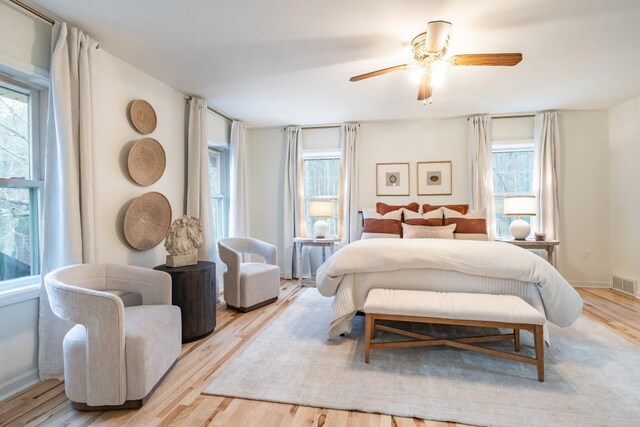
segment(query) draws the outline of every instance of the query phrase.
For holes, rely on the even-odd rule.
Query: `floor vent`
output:
[[[637,291],[637,287],[638,281],[634,280],[621,276],[617,275],[612,275],[612,281],[613,289],[617,290],[624,293],[634,296],[636,296]]]

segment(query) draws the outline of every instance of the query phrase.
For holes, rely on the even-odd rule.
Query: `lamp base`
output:
[[[314,236],[318,238],[322,238],[326,237],[330,230],[330,227],[327,221],[323,220],[319,220],[314,223],[313,230]]]
[[[529,235],[531,231],[530,224],[525,221],[521,219],[517,219],[510,223],[509,230],[514,239],[519,240],[525,240]]]

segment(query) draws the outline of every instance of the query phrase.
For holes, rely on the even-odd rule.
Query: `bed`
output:
[[[318,290],[323,296],[334,297],[332,317],[327,334],[331,338],[351,331],[352,320],[356,312],[362,310],[369,290],[375,288],[514,295],[522,298],[539,311],[550,321],[562,327],[569,326],[579,317],[582,307],[582,298],[553,266],[536,254],[516,246],[501,242],[439,239],[404,239],[380,238],[353,242],[332,255],[318,270],[316,280]],[[545,337],[549,342],[548,331]]]

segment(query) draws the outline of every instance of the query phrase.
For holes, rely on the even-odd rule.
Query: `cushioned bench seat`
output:
[[[396,348],[439,345],[445,345],[501,357],[516,361],[538,365],[538,380],[544,381],[544,353],[543,328],[545,317],[519,297],[508,295],[494,295],[382,289],[371,289],[364,306],[365,319],[365,362],[369,362],[370,350],[378,348]],[[507,334],[443,339],[375,323],[381,320],[407,322],[430,323],[495,328],[506,328],[514,330],[512,334]],[[530,330],[534,334],[536,357],[534,358],[477,346],[475,343],[513,339],[516,353],[520,351],[520,329]],[[413,338],[413,341],[370,342],[376,329],[394,333]]]

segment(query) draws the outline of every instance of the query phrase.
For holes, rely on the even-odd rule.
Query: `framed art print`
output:
[[[427,162],[417,162],[418,195],[452,195],[452,161],[429,161]]]
[[[377,196],[408,196],[410,191],[409,172],[409,163],[376,163],[376,180]]]

